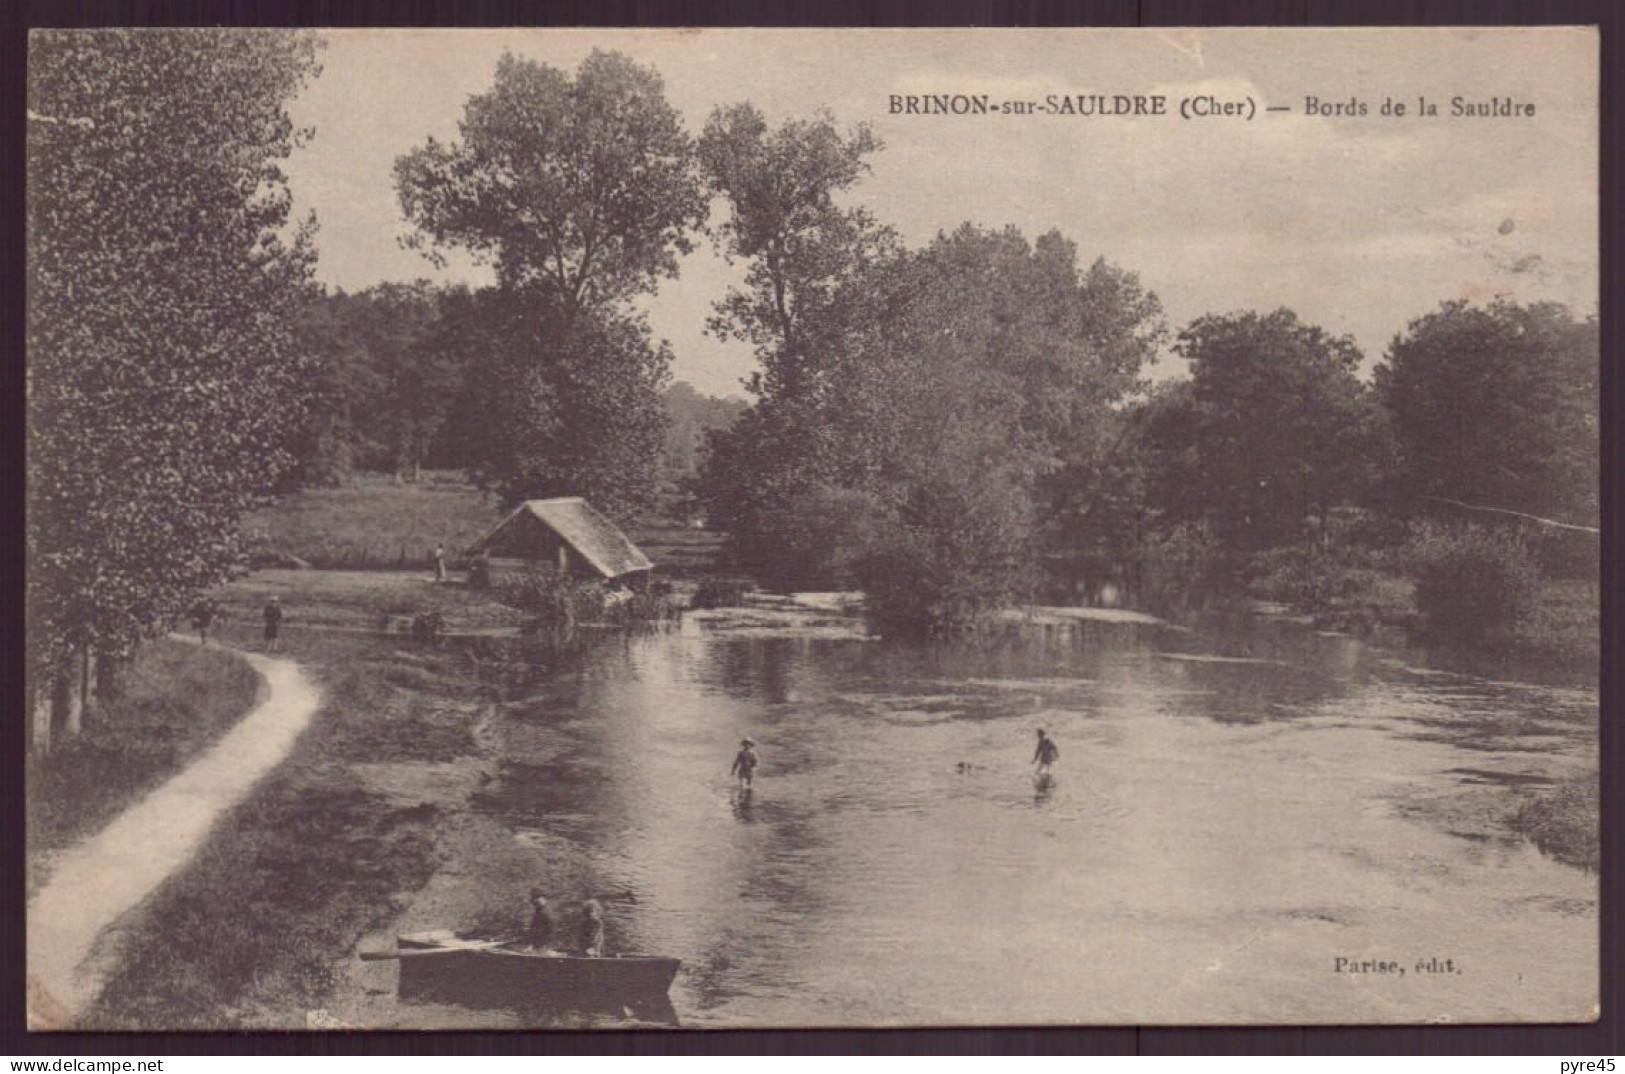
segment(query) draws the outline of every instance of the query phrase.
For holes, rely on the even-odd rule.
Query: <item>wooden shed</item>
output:
[[[624,583],[634,588],[642,588],[654,566],[647,556],[611,521],[580,497],[526,500],[486,536],[472,546],[469,552],[488,556],[493,574],[536,567],[551,567],[574,577]]]

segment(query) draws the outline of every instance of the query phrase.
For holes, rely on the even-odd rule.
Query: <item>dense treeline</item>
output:
[[[1411,323],[1371,371],[1357,346],[1282,309],[1201,316],[1170,340],[1191,374],[1151,387],[1141,375],[1170,341],[1158,302],[1131,272],[1098,259],[1084,270],[1069,238],[965,226],[910,251],[852,195],[880,144],[866,128],[842,132],[828,115],[771,128],[748,104],[716,111],[698,144],[708,177],[730,214],[714,231],[723,253],[746,263],[746,283],[717,304],[712,331],[753,343],[761,370],[748,385],[755,401],[734,427],[712,438],[698,487],[739,566],[775,588],[861,584],[882,624],[910,631],[956,629],[1017,598],[1093,600],[1114,589],[1120,598],[1167,607],[1252,593],[1348,614],[1339,624],[1368,628],[1387,616],[1469,644],[1508,633],[1542,577],[1588,576],[1596,566],[1597,324],[1554,305],[1448,303]],[[1416,583],[1414,603],[1388,582]]]

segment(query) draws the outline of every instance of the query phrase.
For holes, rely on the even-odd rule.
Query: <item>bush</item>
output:
[[[1475,526],[1443,527],[1429,525],[1418,531],[1408,546],[1406,558],[1412,567],[1416,583],[1415,599],[1423,632],[1430,638],[1466,644],[1510,642],[1515,635],[1521,618],[1531,609],[1539,589],[1539,574],[1525,545],[1513,534]]]
[[[1543,852],[1560,861],[1594,872],[1600,868],[1600,815],[1597,772],[1564,782],[1549,793],[1525,803],[1511,819],[1510,826],[1528,838]]]
[[[606,602],[604,621],[619,625],[645,625],[671,622],[680,618],[681,606],[669,593],[652,589],[644,591],[636,591],[618,597],[613,594]]]
[[[978,626],[988,613],[1029,595],[1036,583],[1033,508],[1030,497],[1013,482],[991,474],[949,476],[915,486],[901,516],[858,567],[869,619],[881,632],[913,635],[957,633]]]
[[[1411,581],[1383,568],[1388,558],[1384,552],[1353,543],[1339,542],[1325,546],[1303,545],[1280,548],[1253,555],[1244,569],[1249,594],[1256,599],[1286,603],[1311,614],[1317,627],[1364,635],[1384,628],[1410,629],[1417,620]]]
[[[533,568],[520,575],[504,578],[496,588],[497,595],[504,603],[534,614],[546,625],[568,629],[582,623],[602,620],[607,604],[608,594],[601,584],[579,581],[560,571],[547,568]]]

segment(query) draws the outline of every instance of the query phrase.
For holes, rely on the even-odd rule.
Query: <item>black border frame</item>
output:
[[[769,0],[754,4],[740,0],[261,0],[18,0],[3,6],[0,54],[0,357],[11,391],[0,391],[0,427],[10,434],[0,451],[0,484],[12,517],[21,520],[24,466],[23,345],[23,165],[26,35],[29,27],[172,26],[676,27],[681,26],[1259,26],[1601,25],[1601,215],[1603,607],[1600,753],[1603,793],[1600,1022],[1588,1025],[1205,1028],[955,1028],[890,1030],[726,1030],[295,1033],[27,1033],[24,1027],[23,824],[0,825],[0,861],[10,867],[0,888],[0,1053],[22,1055],[286,1055],[461,1054],[718,1055],[780,1053],[1035,1055],[1040,1054],[1258,1054],[1558,1055],[1588,1059],[1625,1052],[1625,1002],[1611,971],[1625,968],[1625,916],[1619,893],[1625,864],[1625,756],[1618,726],[1620,674],[1625,658],[1620,635],[1619,513],[1625,482],[1619,473],[1621,378],[1618,267],[1622,250],[1620,149],[1625,103],[1620,77],[1619,17],[1607,0],[1207,0]],[[22,621],[23,527],[0,531],[0,557],[19,566],[4,576],[11,613],[0,619],[1,680],[7,684],[12,715],[0,748],[8,778],[0,778],[0,808],[13,819],[23,816]]]

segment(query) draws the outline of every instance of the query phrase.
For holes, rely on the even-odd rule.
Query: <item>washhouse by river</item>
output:
[[[591,886],[606,895],[612,948],[681,957],[670,1014],[690,1027],[1015,1023],[1184,1023],[1571,1020],[1589,1017],[1598,994],[1596,877],[1550,859],[1500,826],[1518,785],[1536,789],[1594,764],[1598,697],[1588,687],[1540,685],[1431,670],[1354,640],[1255,616],[1199,633],[1159,624],[1084,622],[959,643],[908,644],[869,639],[836,620],[808,629],[723,619],[645,635],[603,635],[549,669],[499,718],[500,774],[475,798],[475,809],[521,847],[572,846],[590,862]],[[754,794],[743,800],[728,776],[735,747],[748,734],[762,757]],[[1062,749],[1052,782],[1036,784],[1030,760],[1040,726]],[[497,1012],[461,1024],[523,1025],[523,1014]],[[1369,961],[1397,964],[1405,973],[1339,971]]]

